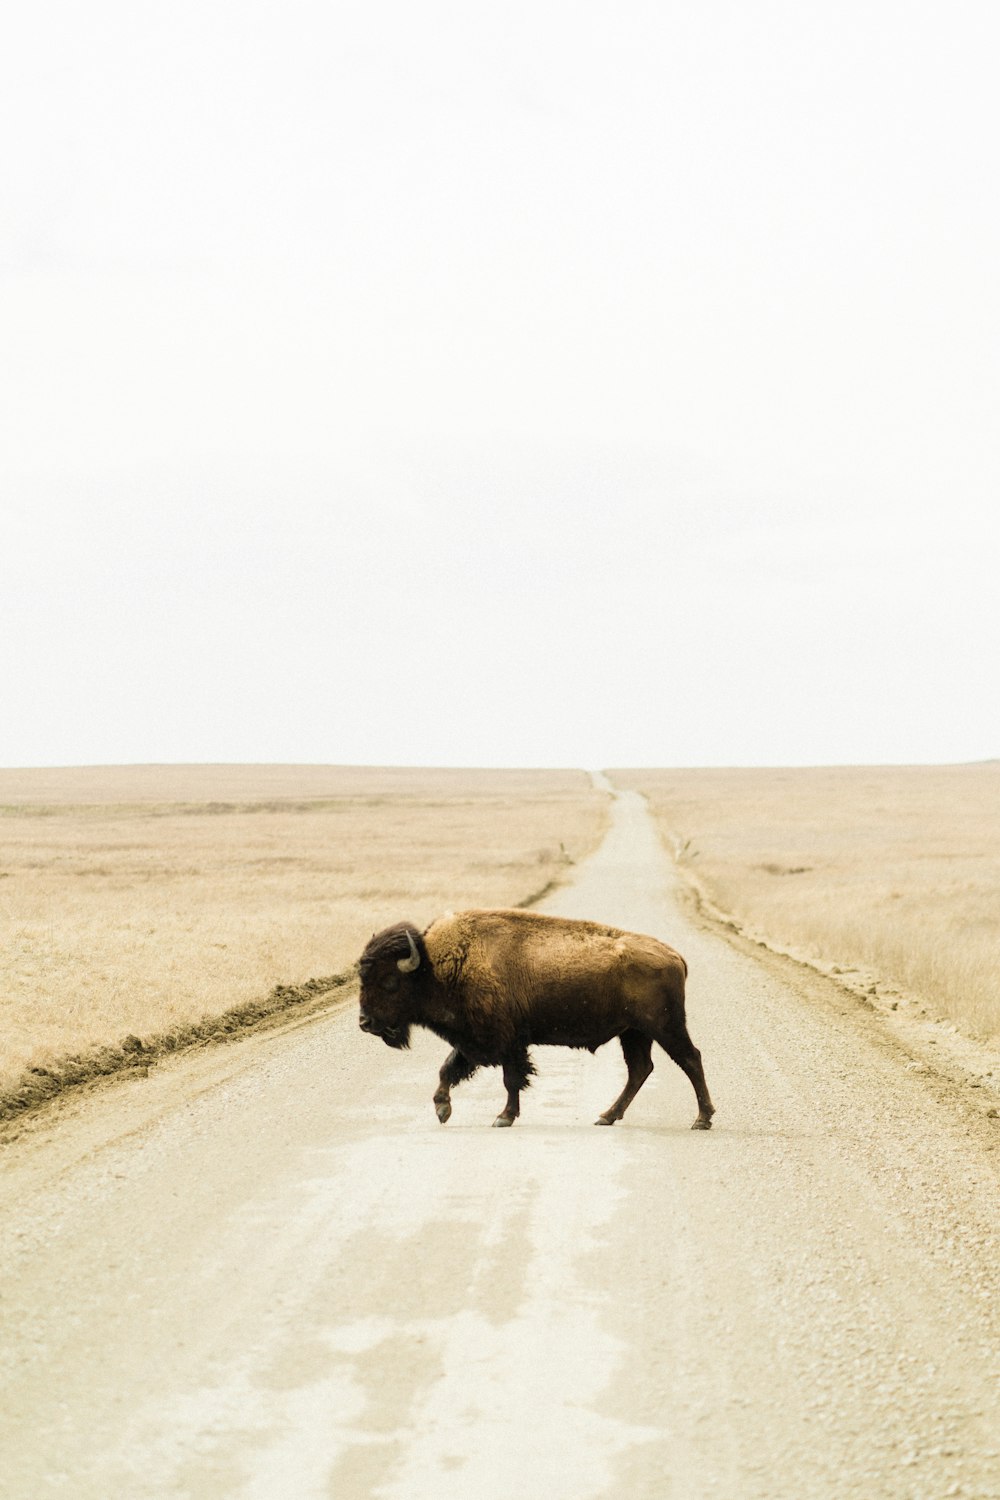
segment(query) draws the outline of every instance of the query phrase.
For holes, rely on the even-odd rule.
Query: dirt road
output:
[[[793,966],[739,951],[685,916],[642,801],[622,795],[605,845],[546,908],[654,932],[678,946],[690,961],[689,1018],[719,1113],[711,1133],[691,1132],[696,1105],[688,1082],[664,1055],[621,1126],[592,1128],[625,1076],[616,1045],[593,1057],[544,1048],[517,1127],[490,1129],[503,1089],[491,1071],[456,1089],[452,1122],[439,1126],[430,1101],[444,1044],[425,1036],[404,1056],[359,1033],[353,1005],[323,1020],[184,1060],[68,1109],[4,1152],[0,1202],[0,1492],[6,1497],[214,1497],[376,1500],[638,1500],[1000,1497],[1000,1123],[987,1118],[984,1096],[915,1069],[853,1001]]]

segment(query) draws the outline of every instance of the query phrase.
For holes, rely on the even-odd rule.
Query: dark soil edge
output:
[[[69,1090],[118,1075],[146,1076],[150,1066],[168,1055],[210,1043],[225,1042],[288,1019],[291,1012],[303,1016],[321,1013],[343,998],[356,977],[353,969],[336,975],[308,980],[299,986],[278,985],[266,996],[231,1008],[222,1013],[143,1038],[129,1034],[118,1044],[102,1045],[25,1070],[15,1084],[0,1091],[0,1121],[7,1121],[49,1103]]]
[[[107,1079],[146,1077],[150,1067],[165,1057],[201,1046],[228,1042],[289,1020],[321,1015],[349,997],[350,987],[357,981],[354,967],[340,974],[308,980],[299,985],[278,985],[266,996],[161,1033],[142,1038],[129,1034],[120,1043],[102,1045],[25,1070],[13,1085],[0,1089],[0,1123],[12,1121],[62,1098],[67,1092]],[[540,902],[565,882],[555,877],[516,905],[526,909]]]
[[[565,883],[557,879],[550,879],[545,885],[528,897],[516,903],[516,909],[527,909],[537,904],[558,889]]]

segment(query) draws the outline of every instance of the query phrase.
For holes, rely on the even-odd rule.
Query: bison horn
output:
[[[406,934],[410,950],[410,957],[397,961],[397,968],[404,973],[412,973],[417,969],[421,961],[419,952],[413,940],[412,933],[407,929]]]

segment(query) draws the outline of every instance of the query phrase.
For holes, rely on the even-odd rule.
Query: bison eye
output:
[[[380,978],[379,983],[379,987],[383,990],[390,992],[397,991],[399,984],[399,980],[397,976],[390,973]]]

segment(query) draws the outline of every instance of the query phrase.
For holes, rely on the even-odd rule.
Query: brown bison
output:
[[[651,1045],[656,1040],[691,1080],[700,1108],[692,1129],[709,1129],[714,1109],[706,1086],[700,1054],[688,1035],[685,1017],[686,962],[676,951],[654,938],[587,921],[573,920],[513,909],[467,911],[438,918],[422,934],[412,923],[400,922],[372,936],[360,960],[360,1027],[395,1048],[408,1047],[412,1025],[427,1027],[451,1045],[434,1099],[439,1121],[446,1122],[451,1114],[450,1089],[484,1066],[501,1066],[508,1102],[493,1124],[510,1127],[519,1114],[519,1095],[534,1071],[527,1049],[533,1045],[558,1045],[595,1050],[618,1036],[629,1072],[622,1094],[595,1123],[610,1126],[620,1119],[652,1070]]]

